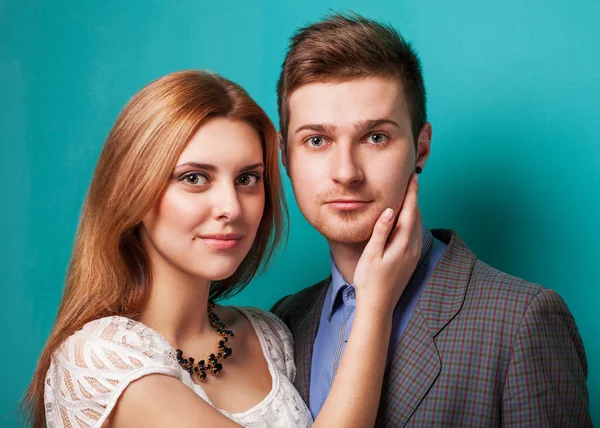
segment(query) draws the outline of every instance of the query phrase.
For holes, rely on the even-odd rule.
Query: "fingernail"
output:
[[[387,208],[382,215],[382,220],[385,222],[390,222],[393,216],[393,211],[391,208]]]

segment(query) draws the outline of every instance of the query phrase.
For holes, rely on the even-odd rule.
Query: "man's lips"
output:
[[[334,199],[336,200],[326,201],[326,205],[332,208],[339,210],[355,210],[363,207],[372,201],[368,200],[350,199]]]
[[[214,248],[219,249],[229,249],[235,247],[240,241],[243,235],[235,234],[213,234],[209,235],[199,235],[198,238],[202,239],[206,244]]]

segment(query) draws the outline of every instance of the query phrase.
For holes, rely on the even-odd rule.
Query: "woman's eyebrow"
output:
[[[190,162],[186,162],[176,166],[176,169],[178,169],[189,166],[192,167],[200,169],[212,171],[216,171],[218,169],[213,165],[204,163]]]
[[[261,168],[264,168],[264,164],[261,162],[259,163],[257,163],[249,165],[246,166],[241,169],[240,168],[240,172],[245,172]]]
[[[217,167],[211,164],[194,162],[190,161],[191,162],[186,162],[176,166],[175,171],[185,167],[190,167],[203,170],[212,171],[217,171]],[[240,172],[245,172],[261,168],[264,168],[264,164],[261,162],[252,164],[244,166],[240,170]]]

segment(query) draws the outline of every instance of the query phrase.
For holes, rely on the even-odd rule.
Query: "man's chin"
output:
[[[373,226],[368,224],[364,225],[358,225],[354,227],[351,225],[345,224],[341,225],[331,224],[316,228],[328,241],[343,244],[351,245],[365,243],[369,240],[372,234]]]

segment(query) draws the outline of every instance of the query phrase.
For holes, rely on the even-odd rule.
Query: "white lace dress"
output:
[[[121,394],[131,382],[149,374],[163,374],[175,377],[212,405],[210,400],[200,385],[193,382],[189,374],[177,363],[175,351],[161,335],[143,324],[124,317],[114,316],[92,321],[68,338],[54,354],[45,381],[45,404],[47,425],[54,428],[63,427],[101,427],[111,412]],[[258,308],[237,308],[249,319],[259,339],[272,379],[272,390],[261,402],[245,412],[232,414],[219,409],[221,413],[245,427],[311,427],[312,416],[292,383],[296,373],[293,357],[293,344],[291,334],[285,325],[273,315]]]

